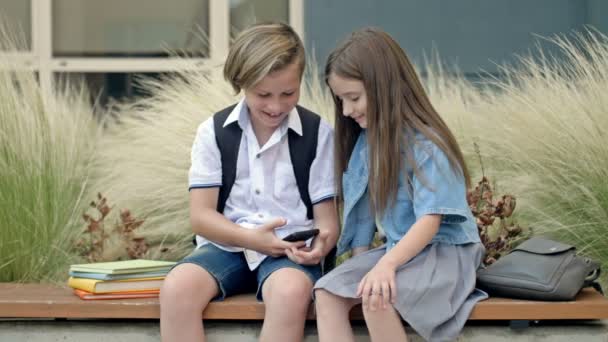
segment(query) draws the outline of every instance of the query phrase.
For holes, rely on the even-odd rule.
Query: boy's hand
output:
[[[251,242],[248,248],[269,256],[276,257],[285,255],[285,250],[293,248],[300,248],[306,245],[304,241],[292,242],[287,242],[278,238],[275,233],[275,229],[279,228],[285,225],[286,223],[285,219],[281,218],[277,218],[259,226],[259,227],[248,231],[251,235]]]
[[[318,236],[313,239],[312,248],[299,248],[291,247],[290,249],[286,249],[285,253],[289,259],[298,264],[307,265],[312,265],[319,264],[321,260],[325,255],[324,251],[326,246],[329,233],[327,231],[321,230]]]

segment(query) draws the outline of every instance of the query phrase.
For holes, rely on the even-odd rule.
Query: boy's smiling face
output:
[[[259,82],[250,88],[244,90],[245,96],[245,101],[248,107],[253,126],[264,130],[273,131],[280,126],[283,121],[299,101],[301,80],[300,75],[301,66],[297,63],[293,63],[284,68],[273,72],[266,76]]]

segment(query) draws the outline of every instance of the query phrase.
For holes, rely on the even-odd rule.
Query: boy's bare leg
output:
[[[263,284],[262,291],[266,310],[265,318],[260,336],[260,341],[301,341],[303,336],[305,321],[311,300],[311,292],[313,284],[309,277],[302,271],[292,268],[281,268],[270,275]]]
[[[386,309],[377,308],[374,312],[368,308],[363,308],[364,317],[370,334],[371,340],[374,342],[391,341],[408,341],[405,330],[399,315],[392,305],[388,305]]]
[[[349,313],[353,306],[361,302],[357,299],[347,298],[340,297],[322,289],[315,291],[315,302],[317,325],[318,332],[320,341],[343,342],[347,342],[354,341],[354,337],[349,318]]]
[[[162,341],[168,342],[177,341],[184,342],[205,341],[202,319],[202,313],[207,304],[220,292],[215,279],[204,269],[194,264],[185,263],[177,266],[168,274],[164,281],[160,294],[161,317],[160,324]]]

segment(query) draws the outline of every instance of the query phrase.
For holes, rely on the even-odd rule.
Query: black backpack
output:
[[[313,220],[313,213],[312,204],[308,190],[310,168],[316,156],[320,119],[318,115],[301,106],[296,106],[302,123],[302,137],[292,130],[288,130],[288,141],[291,160],[297,185],[301,198],[307,209],[307,217]],[[215,114],[213,118],[216,142],[221,154],[222,172],[222,186],[220,187],[217,206],[217,211],[222,213],[236,177],[236,170],[239,148],[242,134],[242,130],[236,121],[224,127],[224,123],[236,105],[232,105]],[[335,246],[324,259],[323,265],[323,273],[327,272],[335,267],[336,249]]]
[[[291,160],[297,185],[301,198],[307,209],[307,217],[313,220],[313,213],[312,204],[308,190],[310,174],[310,168],[316,156],[320,119],[318,115],[301,106],[296,106],[302,123],[302,137],[292,130],[288,130],[288,141]],[[221,154],[222,174],[222,185],[220,186],[217,207],[218,212],[223,213],[225,205],[235,181],[238,153],[242,134],[242,130],[236,121],[224,127],[224,123],[236,105],[232,105],[216,113],[213,117],[216,142]],[[323,266],[324,274],[335,267],[336,248],[334,247],[324,259]],[[195,236],[192,243],[196,245]]]

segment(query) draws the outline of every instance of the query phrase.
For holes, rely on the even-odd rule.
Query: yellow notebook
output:
[[[140,278],[136,279],[116,280],[106,281],[95,279],[70,277],[68,281],[68,286],[75,289],[78,289],[97,294],[102,293],[128,292],[139,291],[159,290],[165,277]]]
[[[70,271],[73,272],[93,273],[110,274],[123,274],[149,272],[156,272],[169,270],[176,262],[139,259],[133,260],[129,260],[110,262],[106,262],[70,265]]]

